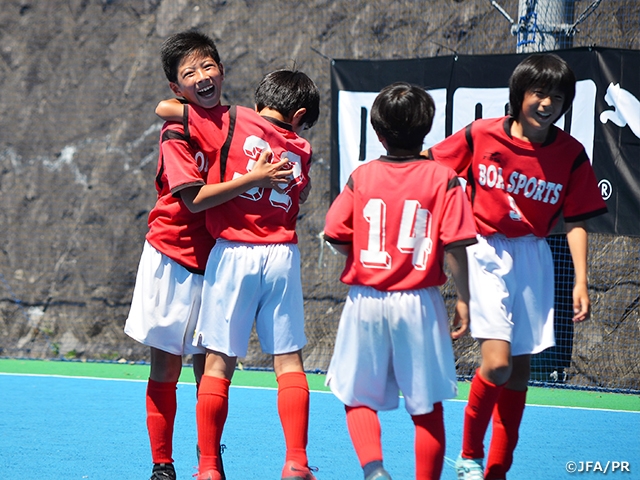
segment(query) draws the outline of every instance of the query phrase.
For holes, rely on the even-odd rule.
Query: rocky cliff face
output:
[[[416,16],[416,2],[319,1],[289,2],[161,0],[54,0],[45,2],[7,0],[0,11],[1,130],[0,143],[0,234],[3,248],[0,257],[0,355],[44,357],[66,355],[94,358],[141,358],[146,352],[122,334],[146,226],[146,217],[155,200],[154,180],[160,124],[153,111],[158,100],[172,96],[159,64],[159,46],[169,34],[195,27],[215,38],[226,69],[223,102],[252,105],[253,90],[262,76],[273,69],[294,66],[308,73],[319,85],[323,99],[322,118],[308,137],[314,146],[316,162],[313,171],[314,191],[300,218],[300,233],[304,247],[309,307],[337,317],[331,306],[342,299],[343,292],[336,280],[340,261],[327,272],[335,290],[321,292],[324,273],[316,273],[320,245],[317,239],[328,204],[330,58],[431,55],[443,48],[425,40],[431,35],[443,44],[459,42],[451,34],[465,18],[471,21],[487,9],[471,1],[452,16],[444,7],[447,2],[435,2],[430,16]]]
[[[343,261],[322,247],[318,239],[329,203],[330,58],[405,58],[466,53],[512,53],[516,45],[505,19],[485,0],[373,0],[265,0],[4,0],[0,12],[0,232],[0,356],[59,357],[138,360],[146,358],[146,350],[123,335],[122,328],[127,314],[149,211],[155,200],[154,180],[160,122],[153,113],[158,100],[172,96],[159,63],[159,46],[169,34],[194,27],[214,37],[225,65],[224,102],[252,106],[253,90],[262,76],[273,69],[294,66],[308,73],[320,87],[323,102],[320,122],[306,135],[314,147],[313,192],[299,219],[309,342],[305,359],[308,368],[326,368],[345,290],[337,280]],[[638,49],[637,22],[631,14],[635,0],[618,0],[605,5],[591,19],[613,41],[599,44]],[[517,0],[499,2],[513,17],[517,16]],[[254,349],[249,357],[254,366],[270,363]],[[587,30],[582,43],[594,43],[594,30]]]

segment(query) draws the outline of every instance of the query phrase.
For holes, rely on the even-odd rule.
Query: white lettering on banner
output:
[[[353,92],[342,90],[338,92],[338,139],[340,163],[340,188],[342,189],[347,182],[352,171],[363,162],[378,158],[386,153],[384,148],[379,141],[371,125],[369,112],[378,92]],[[431,130],[425,139],[424,146],[429,147],[445,138],[446,89],[426,90],[433,97],[436,107],[436,111]],[[361,145],[363,139],[365,143]]]
[[[452,131],[455,132],[465,127],[475,119],[478,109],[482,114],[482,118],[504,117],[509,100],[509,89],[504,87],[494,88],[474,88],[460,87],[453,93],[453,108]],[[592,159],[594,145],[595,127],[594,123],[597,86],[590,78],[576,82],[576,95],[572,107],[571,124],[569,128],[571,135],[583,144],[589,158]],[[555,123],[560,128],[565,129],[565,115]]]
[[[455,90],[453,97],[453,106],[452,131],[455,132],[467,126],[476,119],[476,113],[479,109],[481,113],[481,118],[488,118],[501,117],[507,114],[507,106],[509,102],[509,90],[507,87],[493,88],[471,88],[463,87]]]
[[[378,92],[353,92],[342,90],[338,92],[338,139],[340,162],[340,184],[343,189],[352,171],[362,162],[377,158],[385,153],[369,121],[369,111]],[[456,132],[473,121],[479,111],[483,119],[505,115],[508,102],[508,87],[490,88],[476,88],[460,87],[453,94],[453,107],[452,130]],[[593,161],[595,129],[597,85],[590,78],[576,82],[576,94],[571,111],[571,124],[566,126],[570,132],[584,147],[589,158]],[[436,104],[436,114],[431,132],[425,139],[424,146],[429,147],[445,138],[447,89],[428,90]],[[555,123],[565,130],[565,115]],[[620,91],[616,97],[613,89],[610,98],[616,106],[615,99],[622,97]],[[633,120],[625,113],[626,122],[631,126]],[[618,106],[616,112],[628,112]],[[606,116],[606,119],[613,121],[613,117]],[[360,160],[361,152],[365,157]],[[362,114],[364,108],[366,115]],[[532,183],[529,188],[534,188]]]
[[[636,137],[640,138],[640,101],[630,92],[620,87],[620,83],[616,84],[612,82],[608,87],[604,98],[607,104],[615,109],[613,110],[606,110],[601,113],[600,118],[601,123],[605,124],[610,121],[617,126],[622,128],[628,125]]]

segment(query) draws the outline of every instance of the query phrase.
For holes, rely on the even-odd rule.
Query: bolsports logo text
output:
[[[502,168],[492,164],[490,165],[478,164],[478,184],[483,187],[503,189],[514,195],[522,195],[526,198],[545,203],[556,204],[559,200],[563,185],[550,182],[534,177],[529,177],[517,171],[513,171],[509,177],[509,183],[505,186],[505,182],[503,176]]]

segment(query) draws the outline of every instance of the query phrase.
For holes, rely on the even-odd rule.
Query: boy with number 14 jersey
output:
[[[387,480],[392,478],[382,465],[381,434],[377,411],[397,408],[401,391],[415,427],[416,480],[440,479],[444,459],[445,439],[442,401],[457,396],[455,365],[451,341],[465,333],[468,325],[468,292],[465,247],[477,241],[470,205],[454,171],[420,155],[423,139],[430,130],[435,109],[433,99],[422,88],[399,82],[382,89],[371,108],[371,123],[388,154],[359,166],[353,171],[344,189],[331,205],[326,217],[324,238],[348,257],[341,279],[350,287],[339,325],[333,354],[326,380],[333,393],[345,404],[348,429],[366,480]],[[461,327],[450,334],[446,309],[438,287],[445,283],[444,262],[446,256],[459,294],[454,323]]]

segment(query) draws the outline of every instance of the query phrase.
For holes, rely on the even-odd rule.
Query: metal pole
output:
[[[517,37],[517,53],[528,53],[553,50],[570,47],[572,43],[571,18],[565,18],[572,16],[574,0],[519,0],[518,23],[512,27],[513,32]]]

